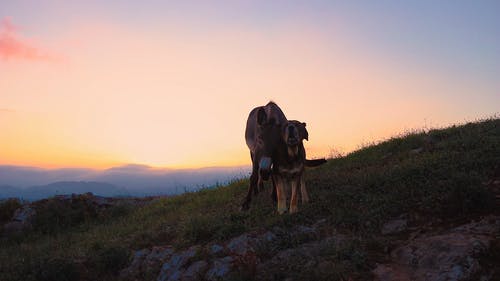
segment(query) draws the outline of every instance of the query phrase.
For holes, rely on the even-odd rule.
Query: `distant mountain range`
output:
[[[132,164],[104,170],[80,169],[45,169],[33,167],[15,166],[0,166],[0,198],[18,197],[28,200],[35,200],[61,194],[83,193],[90,192],[102,196],[142,196],[166,194],[171,195],[178,194],[188,191],[194,191],[204,187],[208,187],[220,184],[224,184],[230,181],[248,176],[250,168],[245,166],[235,167],[217,167],[194,169],[158,169],[143,165]]]
[[[91,192],[96,195],[109,197],[126,196],[130,196],[130,193],[126,189],[117,187],[111,184],[99,182],[72,182],[64,181],[62,182],[57,182],[46,185],[36,186],[25,188],[21,188],[10,186],[0,186],[0,198],[10,198],[15,197],[27,200],[36,200],[56,195],[71,194],[75,193],[80,194],[88,192]]]

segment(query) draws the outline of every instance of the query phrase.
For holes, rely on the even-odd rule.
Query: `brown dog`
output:
[[[305,123],[301,123],[297,121],[288,121],[279,106],[273,102],[270,102],[264,106],[260,106],[253,109],[248,116],[245,133],[245,139],[250,152],[252,163],[252,173],[250,177],[250,184],[246,195],[240,210],[247,210],[250,205],[252,194],[257,195],[257,193],[263,189],[264,181],[268,179],[272,171],[276,165],[275,160],[282,149],[287,147],[283,134],[285,127],[292,126],[298,129],[291,135],[285,137],[291,140],[295,139],[300,141],[301,149],[304,150],[302,143],[302,139],[308,139],[308,133],[305,127]],[[317,159],[315,160],[305,160],[301,161],[302,164],[309,167],[317,166],[322,164],[327,161],[323,159]],[[276,186],[273,179],[273,200],[276,200]],[[303,197],[307,197],[304,184],[304,193]]]
[[[290,120],[282,128],[281,141],[273,161],[273,166],[272,177],[278,203],[278,213],[282,214],[287,211],[286,198],[286,190],[291,189],[290,209],[290,213],[294,213],[298,211],[298,192],[299,186],[303,204],[308,202],[309,198],[304,179],[304,169],[306,165],[306,161],[310,161],[308,166],[316,166],[327,162],[323,159],[315,160],[306,160],[306,155],[303,143],[303,139],[308,140],[308,133],[306,129],[306,124],[295,120]]]
[[[274,102],[269,102],[267,105],[254,108],[250,113],[248,118],[245,133],[245,139],[250,152],[252,163],[252,173],[250,177],[250,182],[247,194],[241,206],[241,210],[246,210],[249,208],[253,192],[257,196],[257,193],[263,189],[264,181],[268,179],[271,173],[273,159],[276,149],[281,141],[280,128],[287,123],[287,119],[279,107]]]

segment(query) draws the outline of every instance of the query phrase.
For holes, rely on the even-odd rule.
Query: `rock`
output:
[[[32,225],[34,218],[36,214],[36,210],[29,205],[25,205],[15,211],[12,218],[10,222],[6,223],[3,227],[4,234],[9,235],[21,233],[21,232],[32,229],[33,225]]]
[[[233,266],[233,263],[234,259],[230,256],[228,256],[223,258],[214,260],[212,264],[212,265],[208,271],[205,276],[206,281],[218,281],[227,279],[229,273],[230,273]]]
[[[153,264],[161,262],[163,263],[164,262],[171,257],[174,252],[173,248],[170,246],[154,246],[151,250],[149,254],[147,256],[145,262],[149,264]]]
[[[182,275],[181,281],[191,281],[200,280],[204,275],[204,274],[208,268],[208,262],[201,260],[202,261],[198,261],[191,264]]]
[[[156,276],[157,281],[223,280],[230,280],[244,276],[256,276],[258,265],[262,263],[261,258],[268,259],[275,258],[270,264],[277,264],[286,265],[289,258],[300,257],[307,267],[314,267],[317,263],[315,257],[325,245],[317,241],[308,246],[303,246],[305,242],[319,239],[319,233],[316,227],[298,226],[287,230],[277,227],[272,230],[249,232],[233,238],[223,244],[198,245],[177,253],[171,246],[155,247],[135,252],[132,261],[127,269],[122,271],[121,280],[153,280],[152,276]],[[198,253],[201,249],[208,254],[201,257]],[[288,249],[291,247],[299,247],[295,249]]]
[[[36,213],[35,209],[28,205],[24,205],[24,206],[16,210],[13,216],[12,221],[15,221],[20,222],[24,224],[31,224],[32,221]]]
[[[170,260],[162,265],[160,273],[157,279],[159,281],[164,281],[168,280],[169,281],[180,280],[183,271],[183,267],[189,263],[191,259],[195,257],[198,252],[200,248],[199,246],[194,246],[180,253],[174,254],[171,256]]]
[[[132,261],[128,267],[120,271],[120,279],[123,280],[137,280],[137,277],[141,276],[140,275],[142,270],[143,262],[146,257],[150,252],[150,250],[148,249],[141,249],[143,250],[136,251],[133,256]]]
[[[124,269],[120,272],[120,280],[143,280],[147,277],[153,278],[153,276],[157,276],[159,272],[161,265],[169,259],[170,259],[175,250],[170,246],[155,246],[151,249],[143,249],[135,252],[133,256],[132,261],[128,267]]]
[[[284,280],[292,277],[291,274],[307,271],[311,272],[315,271],[320,273],[327,271],[326,264],[321,258],[323,251],[329,247],[338,247],[341,242],[345,240],[344,236],[339,235],[338,237],[328,237],[322,240],[306,243],[294,248],[291,248],[280,251],[271,258],[257,265],[256,272],[256,280],[272,280],[275,276],[279,276],[278,280]]]
[[[250,252],[255,252],[254,248],[252,246],[256,244],[256,239],[252,238],[247,234],[243,234],[229,241],[226,247],[231,254],[236,255],[240,255],[242,256],[247,254]]]
[[[214,244],[209,247],[209,252],[212,256],[216,256],[217,257],[222,255],[224,251],[224,247],[218,244]]]
[[[300,225],[292,229],[291,234],[291,238],[299,242],[305,242],[309,241],[316,240],[319,238],[319,234],[316,228]]]
[[[422,280],[430,281],[451,280],[468,280],[480,271],[481,267],[479,263],[478,256],[488,250],[491,242],[496,236],[500,230],[500,217],[491,217],[483,219],[479,222],[472,222],[450,230],[440,234],[435,234],[417,238],[409,243],[394,249],[391,253],[392,262],[388,264],[378,265],[373,272],[377,280],[389,281],[392,280],[413,280],[417,281]]]
[[[424,151],[424,148],[422,147],[421,147],[414,149],[410,150],[409,154],[411,155],[415,155],[419,154]]]
[[[407,220],[405,219],[396,219],[390,221],[386,223],[382,226],[381,233],[384,235],[392,234],[396,234],[406,230],[407,228]]]
[[[381,264],[377,264],[377,267],[371,272],[374,274],[375,278],[374,280],[379,281],[410,281],[412,280],[405,269],[398,268],[394,268],[392,264],[392,266]]]

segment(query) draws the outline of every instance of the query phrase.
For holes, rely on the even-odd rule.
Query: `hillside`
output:
[[[408,134],[366,147],[345,156],[332,159],[325,165],[306,171],[311,203],[299,206],[299,214],[277,216],[268,193],[270,186],[253,201],[249,212],[240,212],[239,208],[248,184],[247,180],[237,181],[227,186],[166,198],[150,198],[145,202],[138,203],[132,200],[101,202],[89,194],[68,199],[54,198],[34,203],[23,208],[36,211],[26,223],[29,227],[17,232],[5,232],[5,224],[18,206],[15,202],[3,202],[0,211],[4,229],[0,247],[0,280],[373,280],[500,280],[500,201],[500,119],[496,118],[443,129]]]

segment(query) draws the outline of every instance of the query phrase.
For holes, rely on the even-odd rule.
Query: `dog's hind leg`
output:
[[[256,189],[257,188],[258,178],[259,177],[257,171],[256,173],[255,168],[250,177],[250,184],[248,189],[247,194],[242,204],[241,209],[243,211],[247,210],[249,209],[249,205],[251,201],[252,194],[252,190]]]
[[[303,173],[300,177],[300,186],[302,201],[302,203],[308,203],[310,199],[307,191],[305,182]]]

